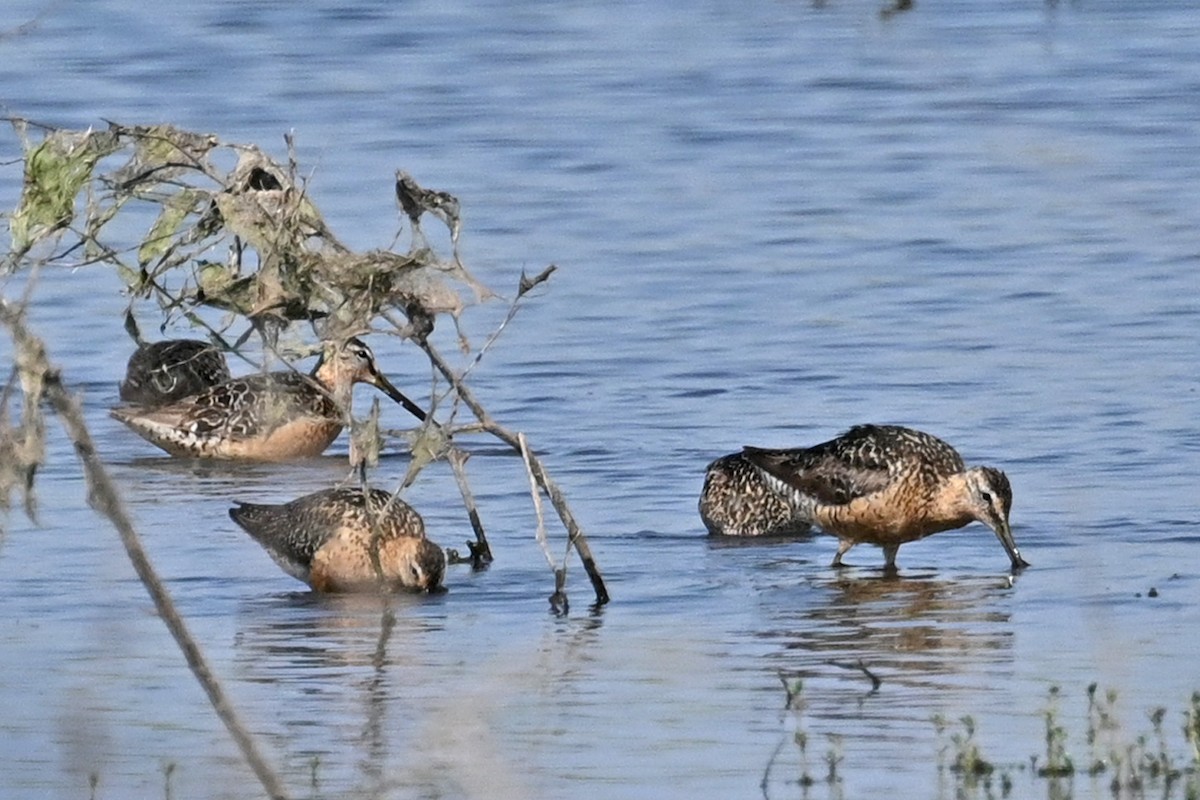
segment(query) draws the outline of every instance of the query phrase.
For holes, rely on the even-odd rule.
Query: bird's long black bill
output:
[[[1010,528],[1006,525],[1002,525],[996,532],[998,538],[1004,547],[1010,559],[1012,568],[1015,572],[1031,565],[1024,560],[1019,551],[1012,536]]]
[[[402,393],[393,385],[380,373],[376,373],[375,377],[376,381],[375,385],[392,399],[401,405],[411,414],[423,422],[427,420],[427,413]]]

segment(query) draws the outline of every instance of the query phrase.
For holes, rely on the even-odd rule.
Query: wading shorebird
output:
[[[699,504],[699,513],[710,534],[753,537],[768,536],[801,535],[811,531],[811,521],[792,502],[791,494],[781,493],[771,487],[758,469],[751,464],[741,452],[721,456],[708,465]]]
[[[243,503],[229,510],[230,518],[254,538],[284,571],[320,592],[341,592],[402,589],[423,592],[439,591],[446,566],[444,551],[425,537],[423,520],[417,512],[397,497],[380,490],[326,489],[277,506]]]
[[[174,339],[150,343],[142,342],[128,360],[125,379],[119,386],[119,396],[123,402],[149,407],[157,407],[198,394],[208,388],[229,380],[231,376],[223,352],[209,342],[189,339]]]
[[[987,466],[967,468],[959,454],[949,444],[927,433],[898,426],[859,425],[833,440],[807,448],[773,450],[745,446],[742,455],[759,472],[769,487],[786,500],[796,517],[805,519],[840,539],[833,566],[842,567],[842,556],[857,543],[868,543],[883,547],[887,569],[894,569],[897,550],[903,544],[978,521],[990,527],[1006,550],[1014,571],[1027,566],[1013,540],[1009,520],[1012,498],[1011,486],[1004,472]]]
[[[205,458],[275,461],[318,456],[334,441],[345,425],[354,382],[373,384],[423,422],[427,414],[395,388],[379,371],[370,348],[356,337],[337,343],[327,341],[321,357],[310,376],[292,370],[253,374],[220,383],[183,400],[160,407],[117,407],[110,413],[151,443],[173,455]]]

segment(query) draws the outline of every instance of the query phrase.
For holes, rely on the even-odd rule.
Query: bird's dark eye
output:
[[[981,493],[982,500],[989,505],[991,505],[993,501],[992,495],[988,492],[985,491]]]

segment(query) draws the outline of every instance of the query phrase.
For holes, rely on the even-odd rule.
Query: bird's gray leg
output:
[[[842,556],[854,546],[855,542],[845,539],[840,539],[838,549],[831,566],[839,568],[845,566],[842,562]]]
[[[885,571],[896,571],[895,559],[899,548],[899,544],[887,545],[883,546],[883,549],[885,557]]]

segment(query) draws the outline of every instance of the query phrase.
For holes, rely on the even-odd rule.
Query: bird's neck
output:
[[[328,392],[330,396],[339,407],[344,409],[350,407],[353,384],[353,380],[349,378],[333,364],[323,364],[312,377]]]
[[[964,473],[957,473],[941,481],[934,490],[927,507],[927,516],[931,524],[937,525],[940,531],[963,526],[976,518],[970,499],[970,490]]]

